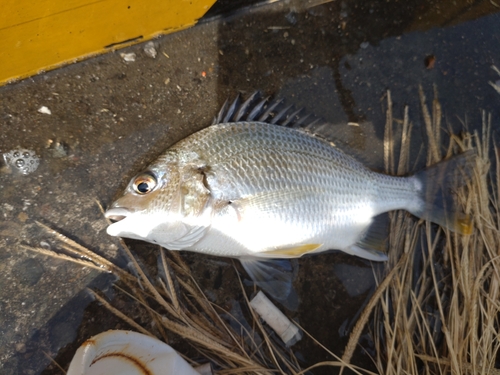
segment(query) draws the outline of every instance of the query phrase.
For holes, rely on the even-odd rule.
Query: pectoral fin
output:
[[[265,255],[275,256],[296,257],[300,257],[306,254],[314,251],[323,245],[321,244],[305,244],[296,246],[280,248],[275,250],[265,251]]]
[[[170,250],[184,250],[189,248],[201,239],[205,234],[208,228],[207,226],[194,226],[189,228],[187,232],[181,237],[174,241],[170,241],[164,245]]]

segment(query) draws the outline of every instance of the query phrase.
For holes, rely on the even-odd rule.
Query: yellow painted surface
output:
[[[149,39],[160,34],[164,34],[192,26],[213,4],[215,0],[43,0],[36,1],[26,0],[2,0],[2,12],[0,12],[0,85],[12,80],[22,78],[106,51]]]

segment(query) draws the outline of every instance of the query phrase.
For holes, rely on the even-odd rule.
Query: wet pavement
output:
[[[305,10],[279,2],[235,13],[229,18],[208,18],[199,26],[154,40],[158,55],[154,60],[143,52],[144,44],[114,52],[0,88],[0,154],[29,149],[41,158],[37,170],[26,175],[4,164],[0,172],[0,374],[62,374],[50,361],[50,356],[66,367],[73,351],[88,335],[112,328],[128,328],[91,300],[85,288],[101,289],[111,298],[113,277],[61,260],[29,252],[23,245],[55,249],[56,239],[39,228],[37,220],[120,264],[127,264],[116,240],[105,234],[106,223],[96,202],[108,205],[130,179],[168,146],[209,124],[223,102],[238,92],[248,95],[257,89],[280,96],[331,123],[321,132],[375,169],[382,169],[386,90],[390,88],[396,117],[402,118],[404,105],[409,105],[415,136],[414,161],[419,153],[418,137],[423,131],[417,85],[421,84],[430,101],[436,86],[446,125],[459,130],[463,123],[478,124],[482,109],[492,113],[493,123],[500,118],[499,96],[487,83],[500,79],[489,66],[500,65],[500,14],[492,1],[424,1],[388,2],[386,1],[334,1]],[[371,263],[335,252],[300,260],[296,286],[302,304],[291,316],[328,348],[340,355],[357,316],[375,286]],[[196,278],[216,302],[228,305],[237,297],[233,267],[227,260],[185,254]],[[310,343],[298,343],[297,352],[309,364],[328,359]],[[367,334],[354,363],[370,367],[373,347]],[[155,263],[154,248],[137,241],[126,241],[135,252]],[[125,62],[120,53],[136,53],[135,61]]]

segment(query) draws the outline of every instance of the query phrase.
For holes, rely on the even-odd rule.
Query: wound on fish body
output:
[[[212,125],[187,137],[168,149],[142,173],[132,179],[121,198],[115,201],[105,215],[116,222],[106,229],[109,235],[138,239],[159,244],[170,250],[184,250],[239,259],[253,280],[278,300],[289,295],[292,289],[289,268],[281,262],[273,263],[273,259],[287,259],[334,249],[375,261],[387,260],[378,241],[369,233],[373,220],[378,214],[399,209],[406,210],[418,217],[429,220],[458,233],[469,234],[472,229],[470,218],[459,211],[450,192],[463,184],[471,175],[475,154],[471,151],[458,155],[411,176],[396,177],[374,172],[327,142],[307,131],[316,121],[288,107],[280,110],[281,101],[262,100],[256,92],[242,104],[239,97],[230,105],[226,103]],[[276,277],[276,267],[282,270]]]

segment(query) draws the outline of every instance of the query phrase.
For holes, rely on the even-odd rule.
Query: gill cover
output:
[[[116,201],[106,213],[106,217],[117,221],[108,227],[107,232],[111,235],[145,240],[152,243],[159,244],[171,250],[179,250],[191,246],[200,240],[210,225],[210,191],[206,185],[204,172],[205,164],[200,161],[197,154],[190,152],[171,151],[164,154],[153,163],[147,171],[141,173],[132,179],[128,186],[124,195]]]

